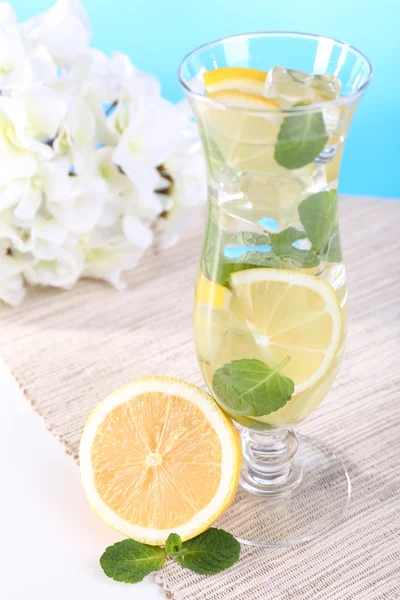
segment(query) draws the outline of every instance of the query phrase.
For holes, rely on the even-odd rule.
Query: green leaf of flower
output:
[[[178,557],[175,555],[176,560],[184,567],[188,568],[199,574],[212,574],[217,573],[232,566],[239,559],[240,553],[240,544],[231,534],[221,529],[211,528],[196,537],[183,543]]]
[[[217,369],[214,375],[212,385],[214,392],[221,404],[226,406],[229,413],[248,416],[262,416],[278,410],[284,406],[292,396],[294,389],[294,381],[282,374],[281,370],[290,359],[288,356],[282,363],[275,368],[271,368],[260,360],[254,359],[242,359],[233,361]]]
[[[166,556],[164,550],[157,546],[152,546],[140,543],[131,539],[127,539],[108,547],[100,558],[100,564],[105,574],[109,577],[117,581],[128,583],[136,583],[142,581],[145,576],[158,569],[164,565]]]
[[[295,114],[285,117],[280,128],[275,146],[274,157],[277,163],[288,169],[295,169],[300,168],[314,161],[323,149],[328,140],[322,115],[320,112],[311,112],[306,114]]]
[[[322,253],[329,243],[338,226],[337,199],[337,194],[336,190],[326,190],[311,195],[301,202],[298,209],[300,220],[312,245],[313,249],[317,254]]]

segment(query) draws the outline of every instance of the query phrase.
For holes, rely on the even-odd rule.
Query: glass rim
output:
[[[371,81],[373,74],[373,68],[370,60],[364,53],[354,46],[336,38],[319,34],[287,30],[262,30],[253,32],[235,34],[224,36],[202,44],[198,46],[186,54],[182,60],[178,68],[177,74],[179,82],[188,96],[198,99],[205,103],[223,110],[232,110],[236,112],[264,114],[291,113],[308,113],[318,111],[322,108],[327,109],[346,104],[360,97]],[[204,50],[225,41],[241,37],[245,38],[268,37],[294,37],[317,40],[322,38],[353,52],[363,58],[368,66],[369,70],[368,76],[364,83],[356,90],[344,96],[340,96],[336,99],[323,102],[318,102],[307,105],[282,108],[250,108],[229,106],[193,90],[184,79],[182,72],[184,67],[188,60]]]

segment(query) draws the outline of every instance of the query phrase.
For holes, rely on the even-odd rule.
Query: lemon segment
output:
[[[236,67],[223,67],[204,73],[204,85],[208,93],[228,89],[237,89],[249,92],[253,94],[263,94],[265,81],[267,76],[267,72],[255,69]]]
[[[241,448],[239,435],[233,424],[208,394],[195,386],[178,379],[163,377],[149,377],[140,379],[112,393],[90,415],[83,433],[80,446],[81,477],[89,502],[96,514],[112,527],[128,537],[152,545],[163,545],[170,532],[176,532],[184,540],[192,538],[207,529],[232,502],[238,485],[241,463]]]
[[[285,375],[291,378],[295,384],[294,396],[311,388],[324,378],[330,369],[338,352],[342,336],[343,320],[340,304],[333,288],[325,280],[297,271],[260,268],[234,273],[231,277],[233,291],[245,315],[246,323],[266,363],[274,367],[287,357],[291,358],[283,370]]]
[[[206,304],[217,308],[228,309],[232,293],[229,289],[207,278],[202,274],[198,279],[196,286],[196,304]]]

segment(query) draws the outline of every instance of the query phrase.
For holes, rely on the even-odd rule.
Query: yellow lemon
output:
[[[232,502],[238,485],[241,463],[241,448],[239,435],[233,424],[208,394],[195,386],[181,380],[167,377],[150,377],[140,379],[112,393],[90,415],[83,433],[80,446],[80,464],[82,480],[89,502],[96,513],[112,527],[130,538],[152,545],[163,545],[171,531],[179,534],[183,540],[190,539],[207,529]]]

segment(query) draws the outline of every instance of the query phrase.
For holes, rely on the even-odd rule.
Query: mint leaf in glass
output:
[[[174,557],[182,567],[188,568],[199,574],[212,574],[217,573],[230,567],[239,560],[240,552],[240,544],[231,534],[221,529],[211,528],[193,539],[183,542],[182,547],[179,553],[175,553]]]
[[[313,249],[309,250],[302,249],[295,246],[295,243],[307,237],[305,233],[292,227],[290,227],[277,234],[270,234],[270,241],[272,252],[283,261],[289,263],[297,268],[308,268],[316,266],[319,264],[319,259]]]
[[[292,114],[285,117],[280,128],[275,146],[274,157],[278,164],[288,169],[297,169],[305,166],[314,161],[316,157],[320,154],[328,140],[322,115],[320,112],[311,112],[303,114]]]
[[[305,233],[294,228],[290,227],[277,234],[268,235],[249,232],[218,234],[217,225],[211,218],[206,236],[203,257],[205,271],[212,280],[226,287],[230,286],[231,275],[236,272],[254,268],[273,268],[277,269],[292,268],[309,268],[319,265],[319,260],[313,248],[308,250],[297,247],[296,243],[307,237]]]
[[[182,541],[181,537],[177,534],[175,533],[171,533],[168,537],[165,544],[165,551],[168,556],[172,556],[179,555],[180,552],[182,548]]]
[[[294,382],[280,371],[291,358],[287,357],[274,369],[257,359],[245,359],[235,360],[226,364],[215,371],[212,383],[213,390],[221,404],[227,407],[228,412],[234,415],[255,416],[262,416],[277,411],[285,405],[291,397],[294,391]]]
[[[301,202],[298,209],[300,220],[310,241],[311,241],[313,250],[318,254],[324,252],[337,228],[338,224],[337,201],[337,190],[326,190],[311,195]]]
[[[152,546],[140,543],[131,539],[127,539],[108,547],[100,558],[100,564],[105,574],[116,581],[128,583],[136,583],[142,581],[145,576],[160,568],[164,565],[166,556],[164,550],[157,546]]]

